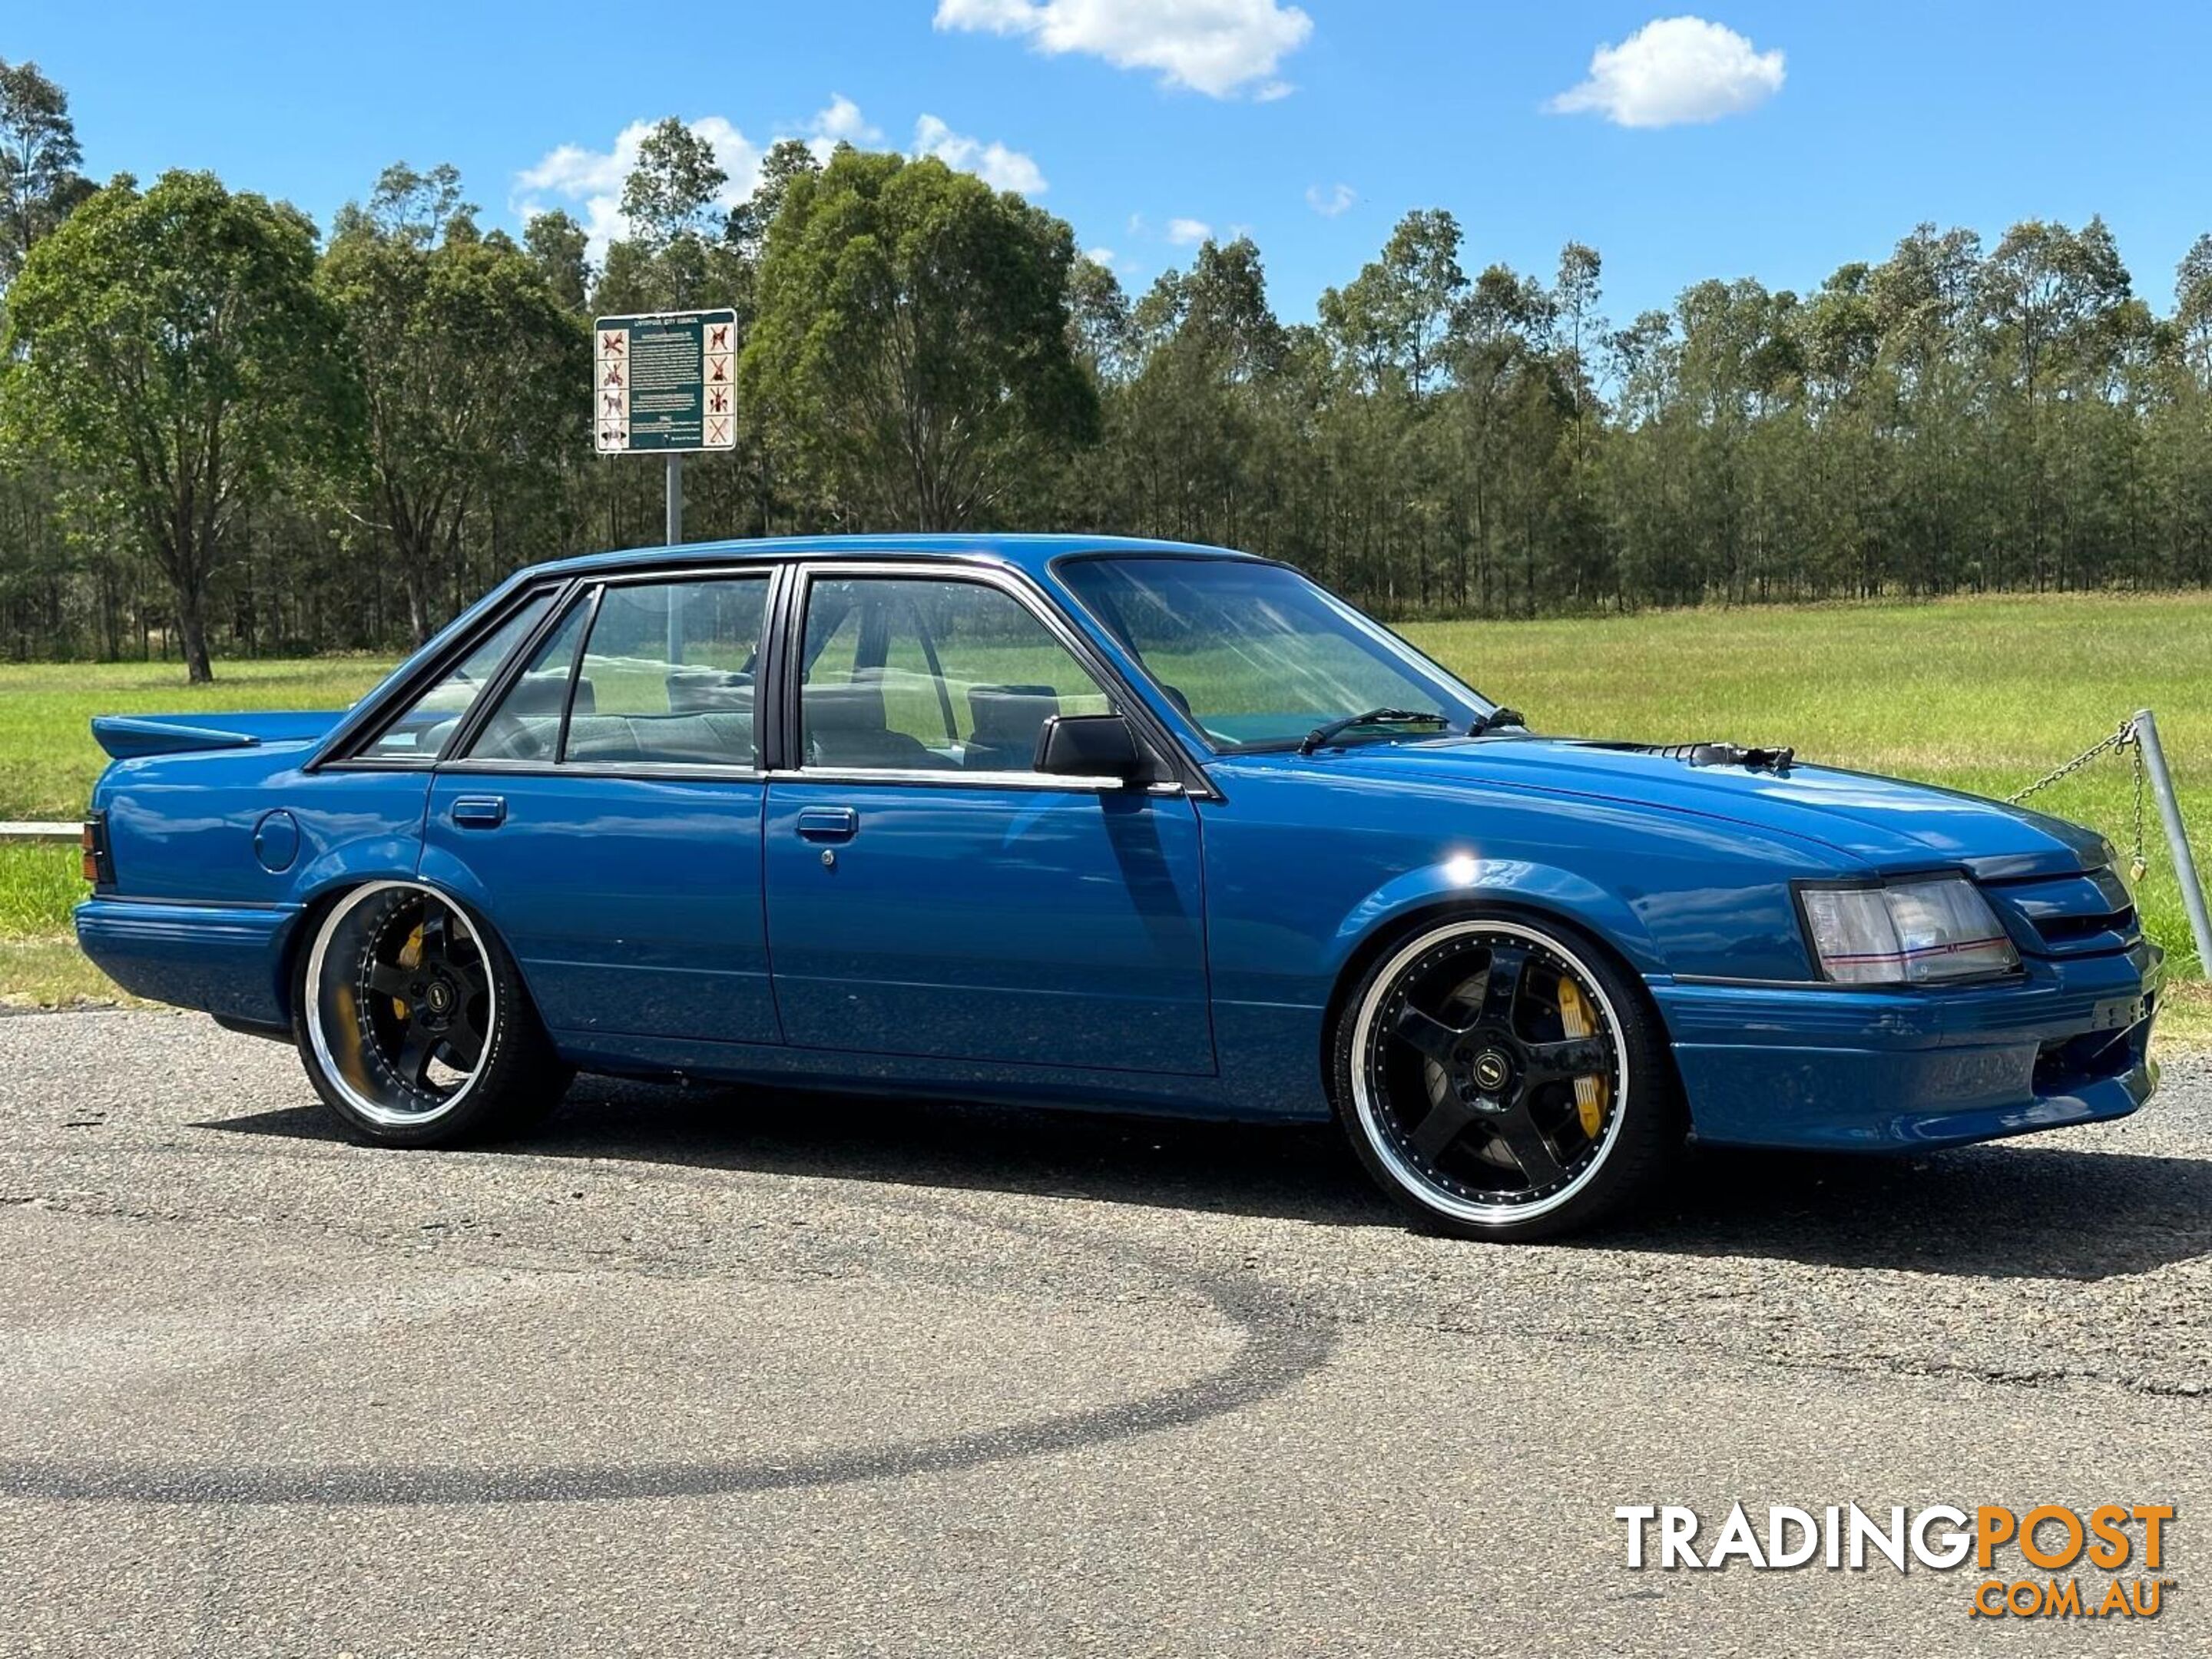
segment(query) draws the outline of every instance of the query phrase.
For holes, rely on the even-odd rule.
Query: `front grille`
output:
[[[2130,933],[2136,925],[2134,909],[2130,905],[2105,915],[2054,915],[2044,917],[2036,923],[2037,932],[2048,945],[2069,945],[2106,933]]]
[[[2126,887],[2109,868],[2072,874],[1984,883],[1984,890],[2006,916],[2016,942],[2026,951],[2049,957],[2068,957],[2112,952],[2127,949],[2142,936],[2138,915]]]

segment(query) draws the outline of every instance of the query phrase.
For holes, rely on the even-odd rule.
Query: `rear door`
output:
[[[460,757],[441,767],[430,793],[422,875],[477,902],[514,954],[546,1024],[558,1030],[620,1036],[772,1042],[781,1040],[767,969],[760,861],[765,784],[759,766],[754,690],[772,579],[765,569],[742,569],[610,580],[583,592],[464,737]]]
[[[1205,957],[1198,818],[1180,787],[1100,789],[1036,773],[1031,765],[1039,729],[1048,714],[1105,711],[1112,699],[1072,646],[1073,635],[1012,579],[973,569],[842,564],[817,568],[805,576],[787,681],[797,750],[769,784],[763,866],[775,991],[787,1040],[807,1047],[945,1059],[1186,1073],[1214,1070]]]

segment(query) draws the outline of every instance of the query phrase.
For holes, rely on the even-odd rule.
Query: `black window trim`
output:
[[[798,661],[802,658],[805,590],[813,577],[861,574],[983,580],[1006,592],[1031,613],[1101,684],[1115,710],[1132,720],[1146,745],[1174,776],[1150,789],[1214,802],[1226,799],[1218,785],[1117,665],[1066,612],[1067,603],[1022,568],[1001,559],[968,554],[907,554],[888,548],[827,557],[782,555],[716,561],[672,558],[604,570],[573,571],[520,587],[500,610],[394,689],[338,752],[313,759],[304,769],[520,776],[563,775],[727,782],[734,779],[933,784],[939,787],[1070,788],[1068,781],[1042,774],[917,774],[800,768]],[[756,756],[753,764],[578,762],[472,758],[460,753],[544,638],[567,621],[571,606],[611,586],[748,576],[769,580],[756,696]],[[518,644],[472,702],[443,757],[367,757],[357,755],[450,667],[535,597],[552,595],[546,616]],[[1129,556],[1129,550],[1101,549],[1054,558],[1048,568],[1067,558]],[[571,702],[563,700],[563,744]],[[1239,562],[1279,563],[1240,554]]]
[[[1085,793],[1125,787],[1118,781],[1078,779],[1034,772],[945,773],[887,769],[811,767],[805,764],[800,703],[807,606],[815,581],[877,578],[964,580],[994,587],[1027,611],[1097,684],[1113,711],[1133,721],[1145,746],[1172,776],[1148,787],[1150,793],[1183,794],[1212,801],[1223,799],[1218,788],[1091,640],[1066,616],[1058,600],[1026,572],[1000,561],[958,556],[886,556],[802,559],[795,562],[786,595],[775,660],[776,753],[765,775],[772,781],[976,788],[1021,788]]]
[[[573,585],[586,591],[557,607],[553,626],[564,623],[575,605],[591,608],[570,668],[554,760],[474,757],[465,753],[496,705],[496,698],[480,698],[449,747],[453,757],[434,763],[435,772],[478,775],[607,777],[665,781],[728,781],[736,778],[758,780],[767,774],[762,738],[768,725],[760,714],[764,694],[772,694],[777,598],[789,568],[788,561],[758,560],[741,562],[658,565],[578,577]],[[601,601],[608,587],[732,580],[764,579],[770,584],[763,608],[760,652],[761,671],[756,675],[755,757],[751,763],[568,761],[565,757],[574,696]],[[519,652],[495,682],[501,696],[529,658]],[[527,642],[532,652],[550,634],[542,628]]]
[[[532,653],[547,633],[567,612],[569,592],[579,584],[574,577],[532,583],[517,589],[511,600],[388,692],[379,707],[332,752],[315,757],[303,766],[302,770],[433,772],[443,763],[440,756],[370,757],[359,752],[379,740],[459,662],[541,595],[551,597],[546,612],[498,665],[462,714],[461,720],[441,754],[459,748],[465,738],[471,739],[479,709],[489,710],[488,694],[503,694],[512,671]]]

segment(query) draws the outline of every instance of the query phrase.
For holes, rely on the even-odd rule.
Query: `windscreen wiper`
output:
[[[1446,728],[1451,724],[1446,717],[1437,714],[1381,708],[1327,723],[1310,731],[1299,744],[1298,753],[1308,756],[1344,732],[1362,726],[1389,724],[1427,724]]]

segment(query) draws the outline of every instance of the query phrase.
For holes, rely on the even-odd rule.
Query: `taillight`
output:
[[[107,884],[111,880],[104,814],[94,814],[83,823],[81,832],[82,870],[82,878],[88,884],[98,886]]]

